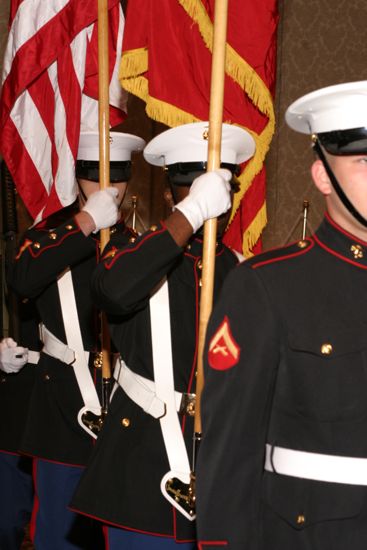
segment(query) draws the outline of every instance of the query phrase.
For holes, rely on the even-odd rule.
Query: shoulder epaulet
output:
[[[255,269],[262,266],[285,260],[289,260],[304,254],[313,248],[314,242],[312,239],[309,238],[301,240],[286,246],[269,250],[263,253],[258,254],[247,260],[245,263]]]

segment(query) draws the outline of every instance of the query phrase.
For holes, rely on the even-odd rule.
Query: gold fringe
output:
[[[232,212],[228,224],[229,226],[231,224],[243,198],[246,192],[252,183],[254,178],[263,168],[265,157],[269,148],[272,136],[274,132],[275,125],[275,121],[270,121],[261,134],[259,135],[247,128],[247,131],[251,133],[256,143],[256,151],[254,157],[249,161],[244,170],[239,177],[240,185],[240,191],[234,195],[234,198]]]
[[[243,234],[243,255],[247,258],[253,256],[252,249],[257,242],[262,232],[266,225],[267,221],[266,205],[264,203],[251,223]]]
[[[149,117],[171,127],[199,121],[199,119],[193,115],[170,104],[162,101],[150,96],[146,107],[146,111]]]
[[[240,184],[240,191],[235,196],[231,215],[228,226],[232,222],[240,205],[241,201],[254,178],[263,168],[264,160],[270,146],[271,140],[275,130],[275,117],[272,97],[269,90],[257,72],[227,43],[226,48],[226,72],[247,94],[256,107],[269,118],[268,123],[260,135],[245,128],[252,133],[256,143],[256,152],[239,178]],[[212,51],[213,31],[213,25],[201,0],[178,0],[189,16],[198,24],[200,33],[208,49]],[[253,223],[251,232],[247,229],[244,234],[243,247],[248,251],[258,239],[261,233],[256,234],[257,229],[262,231],[263,227],[260,223]],[[262,219],[266,220],[266,216],[262,215]]]
[[[144,73],[148,70],[148,50],[145,46],[144,48],[140,48],[123,52],[119,70],[119,78],[122,85],[124,80],[129,78],[133,78]]]
[[[246,92],[253,102],[262,112],[270,117],[274,114],[272,98],[270,93],[266,85],[256,71],[227,43],[226,48],[226,73],[232,77]],[[180,4],[187,13],[197,24],[201,35],[207,48],[212,52],[213,32],[213,24],[201,0],[179,0]]]

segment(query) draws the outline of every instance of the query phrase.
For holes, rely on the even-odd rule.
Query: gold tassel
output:
[[[119,79],[122,81],[127,78],[135,77],[144,73],[148,70],[148,50],[145,46],[145,48],[140,48],[123,52],[119,70]]]
[[[246,229],[242,236],[243,246],[243,255],[247,258],[253,256],[252,250],[259,238],[262,232],[266,225],[267,221],[266,205],[264,203],[251,223]]]

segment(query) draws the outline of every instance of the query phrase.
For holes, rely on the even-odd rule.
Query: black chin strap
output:
[[[77,183],[80,195],[81,195],[85,203],[87,200],[87,198],[78,180],[77,179]]]
[[[354,206],[348,198],[342,189],[329,164],[321,147],[318,139],[316,138],[314,142],[313,147],[324,166],[328,176],[333,186],[336,193],[341,201],[345,207],[352,215],[355,219],[365,227],[367,227],[367,221]]]

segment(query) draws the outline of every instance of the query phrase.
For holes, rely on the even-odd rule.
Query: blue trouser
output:
[[[86,517],[77,514],[68,509],[71,500],[84,468],[75,466],[69,466],[39,459],[35,459],[34,478],[36,496],[35,501],[35,508],[33,516],[34,544],[37,550],[98,550],[104,547],[102,528],[100,524]]]
[[[124,529],[110,527],[105,528],[106,540],[106,550],[194,550],[197,548],[196,543],[189,543],[185,542],[181,543],[176,542],[174,539],[170,538],[138,533]]]
[[[32,469],[32,459],[4,452],[0,452],[0,549],[13,550],[19,550],[24,537],[25,528],[29,521],[31,516],[33,496]]]

